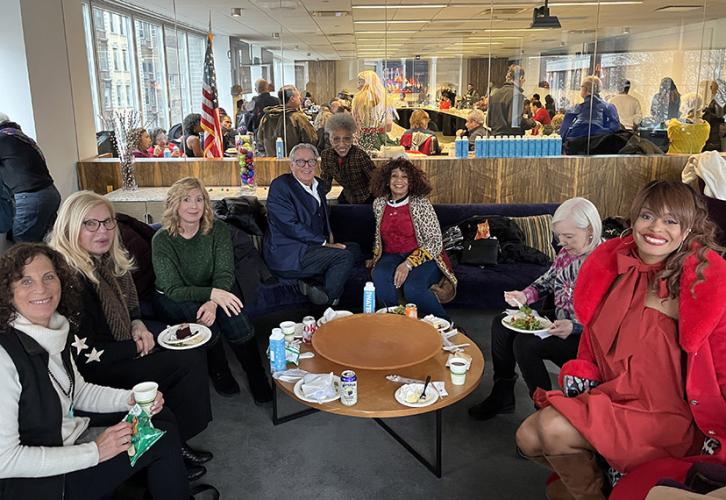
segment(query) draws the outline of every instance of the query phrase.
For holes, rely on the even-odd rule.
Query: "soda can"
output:
[[[341,378],[341,395],[340,399],[342,404],[346,406],[354,406],[357,402],[357,377],[354,371],[350,370],[342,371]]]
[[[312,316],[307,316],[303,318],[303,336],[302,338],[303,342],[308,344],[312,342],[312,337],[317,329],[316,319]]]
[[[417,312],[417,308],[416,304],[411,303],[407,303],[405,307],[405,315],[411,318],[416,319],[418,318]]]

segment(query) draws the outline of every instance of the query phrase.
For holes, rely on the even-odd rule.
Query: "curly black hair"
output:
[[[381,167],[374,170],[370,183],[371,193],[376,197],[384,197],[388,198],[391,196],[390,185],[390,181],[393,170],[398,169],[405,173],[408,177],[409,189],[409,195],[414,196],[425,196],[431,193],[432,188],[427,179],[425,173],[406,158],[394,158]]]
[[[200,125],[201,119],[201,114],[197,113],[192,113],[184,117],[183,123],[183,131],[185,135],[197,135],[197,129]]]
[[[10,322],[14,320],[17,312],[13,304],[13,285],[21,279],[26,265],[39,255],[44,255],[51,261],[60,281],[62,290],[61,299],[57,311],[68,319],[73,329],[77,326],[81,308],[80,283],[76,274],[70,268],[61,254],[44,244],[34,243],[19,243],[12,247],[4,254],[0,258],[0,332],[7,332],[10,328]]]

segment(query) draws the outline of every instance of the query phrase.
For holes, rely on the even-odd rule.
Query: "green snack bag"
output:
[[[132,468],[138,459],[159,439],[164,435],[166,431],[155,429],[149,417],[137,403],[129,411],[124,421],[133,424],[131,442],[127,452],[129,456]]]

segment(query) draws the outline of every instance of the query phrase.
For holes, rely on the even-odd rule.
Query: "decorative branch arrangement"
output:
[[[135,177],[135,169],[133,152],[137,147],[140,137],[144,130],[142,114],[135,110],[119,112],[114,110],[111,120],[114,133],[112,140],[118,152],[119,156],[122,184],[122,189],[133,191],[139,189]]]

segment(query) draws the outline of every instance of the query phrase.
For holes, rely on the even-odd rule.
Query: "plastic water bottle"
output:
[[[556,142],[554,143],[556,144],[555,149],[555,155],[560,156],[562,153],[563,142],[561,136],[557,135],[555,138]]]
[[[476,158],[480,158],[484,157],[484,147],[485,141],[483,137],[482,136],[478,136],[475,141],[475,156]]]
[[[165,158],[170,158],[172,154],[171,150],[168,147],[164,149],[163,156]]]
[[[487,137],[483,139],[482,150],[482,156],[486,158],[492,156],[493,154],[491,148],[492,143],[492,139],[491,137]]]
[[[269,353],[271,372],[275,372],[284,371],[286,368],[286,357],[284,336],[280,328],[273,328],[269,340]]]
[[[542,147],[544,142],[542,138],[538,135],[534,142],[535,144],[534,150],[534,154],[536,157],[540,157],[544,156]]]
[[[373,282],[368,281],[365,285],[363,292],[363,313],[375,313],[375,287]]]
[[[276,146],[276,155],[277,159],[281,159],[285,157],[284,143],[282,138],[278,137],[275,144]]]

